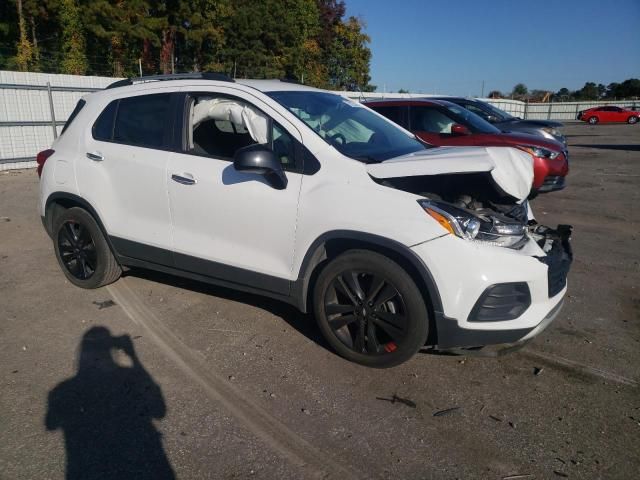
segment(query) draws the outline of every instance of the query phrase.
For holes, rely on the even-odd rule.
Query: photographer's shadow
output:
[[[67,459],[66,479],[174,479],[175,475],[164,451],[161,435],[154,426],[152,419],[162,419],[166,413],[166,407],[161,390],[139,361],[129,336],[114,337],[106,327],[93,327],[84,334],[80,347],[78,369],[75,376],[58,384],[49,394],[47,412],[45,422],[47,430],[63,429]],[[129,365],[123,366],[119,364],[125,362]],[[121,360],[117,363],[114,356]]]

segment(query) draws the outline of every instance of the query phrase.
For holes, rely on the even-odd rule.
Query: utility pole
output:
[[[141,58],[139,58],[139,72],[141,78],[143,76],[142,69]]]
[[[482,98],[484,98],[485,82],[485,80],[482,80],[481,99]]]

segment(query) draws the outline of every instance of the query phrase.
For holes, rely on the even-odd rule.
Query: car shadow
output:
[[[132,268],[125,273],[126,276],[132,276],[171,286],[185,289],[211,296],[246,304],[265,310],[280,318],[307,338],[322,347],[332,351],[329,345],[321,334],[312,315],[303,313],[293,306],[285,302],[268,297],[241,291],[159,272],[140,268]]]
[[[570,146],[587,148],[604,149],[616,150],[631,151],[640,151],[640,144],[629,144],[625,145],[613,144],[573,144]]]
[[[74,376],[60,383],[49,392],[45,426],[48,431],[63,430],[66,451],[66,479],[103,479],[107,478],[173,480],[175,475],[163,447],[161,434],[156,428],[152,420],[162,419],[166,414],[167,409],[161,389],[144,367],[137,356],[131,338],[127,335],[115,337],[106,327],[98,326],[90,329],[84,334],[80,343],[77,371]]]

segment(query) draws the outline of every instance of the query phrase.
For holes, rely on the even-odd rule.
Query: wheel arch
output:
[[[292,285],[292,295],[298,308],[303,312],[308,312],[315,283],[320,272],[330,260],[349,250],[369,250],[386,256],[402,267],[411,277],[416,284],[422,295],[429,314],[429,336],[426,344],[437,344],[436,316],[442,315],[442,304],[437,285],[429,269],[419,257],[408,247],[394,240],[373,234],[354,231],[340,230],[325,233],[316,239],[308,249],[303,259],[297,280]]]
[[[103,224],[97,212],[90,203],[81,197],[71,193],[65,192],[55,192],[49,195],[45,204],[45,215],[43,219],[43,223],[46,230],[50,237],[52,236],[53,224],[56,217],[59,213],[70,208],[79,207],[85,210],[91,215],[98,225],[111,250],[117,257],[117,253]]]

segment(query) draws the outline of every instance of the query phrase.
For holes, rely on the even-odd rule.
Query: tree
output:
[[[518,83],[513,87],[512,94],[515,97],[523,97],[527,95],[528,93],[528,89],[526,85],[522,83]]]
[[[496,99],[503,98],[503,94],[499,91],[497,90],[493,90],[488,94],[488,98]]]
[[[19,38],[17,44],[16,64],[19,71],[33,71],[37,60],[37,52],[32,43],[28,38],[26,22],[23,9],[23,0],[17,0],[16,4],[18,15],[18,26]]]
[[[86,55],[86,45],[83,24],[82,26],[80,9],[75,0],[62,0],[60,20],[62,31],[62,48],[63,58],[61,66],[62,73],[78,75],[84,75],[88,69],[88,65]]]
[[[371,52],[368,46],[371,38],[363,32],[363,23],[355,17],[350,17],[346,20],[337,25],[333,42],[330,48],[329,79],[329,87],[339,90],[350,90],[373,91],[376,87],[369,84],[370,79],[369,71]]]
[[[406,94],[410,93],[409,90],[401,88],[402,89],[399,89],[397,93],[402,94]]]
[[[597,85],[593,82],[587,82],[582,88],[574,93],[575,97],[580,100],[596,100],[599,98],[599,94]]]

